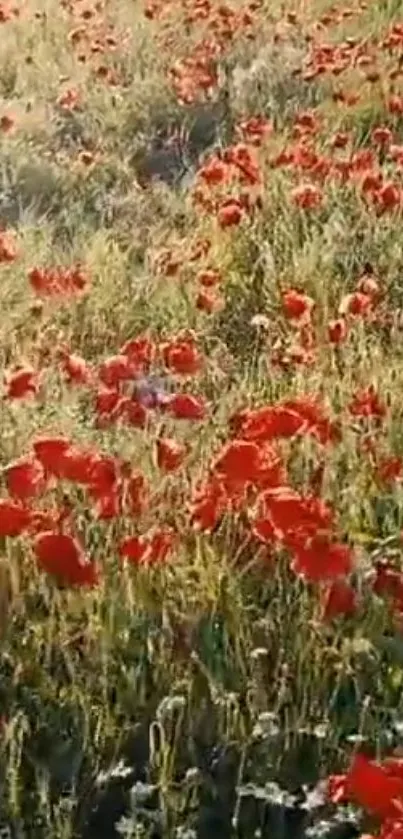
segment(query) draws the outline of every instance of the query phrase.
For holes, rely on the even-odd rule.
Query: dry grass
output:
[[[292,794],[343,768],[359,742],[380,753],[398,746],[402,712],[401,615],[371,589],[376,560],[387,557],[400,571],[403,494],[400,478],[384,483],[361,444],[371,436],[377,457],[403,458],[403,380],[401,326],[403,252],[400,231],[402,207],[379,215],[352,184],[325,178],[323,207],[306,213],[292,205],[292,191],[298,179],[311,181],[313,172],[272,166],[273,158],[292,144],[296,116],[312,109],[321,121],[311,140],[318,155],[336,159],[331,143],[336,132],[350,132],[353,151],[373,147],[382,173],[401,189],[401,166],[373,145],[373,128],[387,124],[401,143],[402,117],[388,111],[388,96],[401,92],[401,80],[388,77],[397,56],[378,46],[401,12],[398,3],[352,5],[353,17],[314,29],[328,3],[261,5],[248,38],[241,32],[222,55],[213,100],[183,104],[173,91],[168,71],[173,61],[192,53],[207,23],[186,29],[179,1],[163,19],[146,20],[142,3],[100,3],[95,19],[116,32],[116,44],[82,62],[69,34],[79,24],[84,2],[27,2],[0,27],[0,115],[14,119],[12,130],[0,134],[0,222],[17,243],[17,259],[0,265],[0,363],[6,375],[19,364],[40,371],[42,384],[36,397],[12,401],[5,393],[0,401],[2,497],[7,497],[4,469],[42,435],[64,435],[76,443],[123,459],[145,475],[158,499],[137,521],[125,516],[97,520],[83,488],[67,482],[50,491],[53,508],[67,501],[74,512],[74,530],[101,571],[100,583],[92,590],[60,587],[35,564],[32,535],[0,536],[0,818],[22,839],[114,839],[120,818],[123,836],[174,839],[268,836],[274,839],[335,838],[329,820],[326,833],[311,832],[288,813],[279,820],[270,781]],[[338,538],[353,550],[352,582],[359,598],[355,615],[323,620],[323,586],[293,574],[288,550],[263,548],[247,535],[252,508],[226,515],[211,532],[195,532],[186,506],[229,434],[228,421],[235,411],[308,395],[318,397],[342,431],[339,443],[322,446],[309,435],[279,443],[292,486],[307,495],[317,466],[325,465],[319,495],[336,510]],[[101,428],[95,421],[92,387],[67,386],[60,372],[60,346],[83,357],[94,370],[128,340],[144,333],[160,344],[183,330],[193,329],[206,362],[202,373],[184,379],[185,390],[208,400],[208,414],[202,422],[179,421],[160,411],[151,412],[144,429],[117,423]],[[273,133],[257,152],[263,184],[259,209],[234,229],[221,230],[213,216],[199,212],[191,197],[198,170],[214,147],[222,150],[236,140],[239,120],[260,114],[273,122]],[[339,77],[327,73],[307,82],[298,73],[310,50],[309,32],[322,42],[373,41],[381,79],[370,84],[357,64]],[[284,316],[282,293],[295,286],[315,301],[313,363],[274,364],[279,345],[296,339],[299,329]],[[27,280],[30,268],[81,263],[92,280],[88,294],[71,300],[38,302]],[[328,340],[328,325],[370,264],[382,292],[375,318],[353,318],[346,341],[336,348]],[[173,528],[180,539],[166,563],[134,567],[120,562],[116,547],[125,536],[146,533],[163,524]],[[220,270],[225,308],[209,315],[196,308],[196,272],[211,265]],[[372,385],[387,408],[380,424],[352,417],[348,407],[357,391]],[[156,464],[155,445],[162,435],[188,446],[186,464],[174,474],[163,474]],[[169,248],[179,263],[175,277],[158,269],[158,257]],[[362,96],[349,108],[335,102],[332,93],[341,86]],[[209,256],[191,262],[191,251],[205,237],[212,241]],[[63,109],[59,99],[67,90],[78,91],[78,107]],[[109,772],[101,797],[99,772]],[[102,64],[108,68],[109,80],[95,71]],[[122,758],[128,767],[126,775],[115,768]],[[266,325],[256,328],[255,316],[265,316]]]

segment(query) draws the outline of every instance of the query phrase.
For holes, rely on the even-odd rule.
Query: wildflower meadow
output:
[[[0,838],[14,839],[403,839],[403,5],[395,0],[189,0],[0,0]]]

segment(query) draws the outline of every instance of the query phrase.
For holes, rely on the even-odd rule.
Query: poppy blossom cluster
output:
[[[56,504],[55,492],[59,484],[80,486],[86,494],[88,506],[97,520],[108,521],[122,517],[138,522],[153,507],[149,485],[143,473],[121,460],[93,449],[81,447],[62,437],[42,437],[33,441],[32,450],[29,454],[9,464],[4,470],[4,474],[8,497],[0,499],[0,536],[11,538],[23,536],[30,540],[38,567],[56,579],[59,584],[70,586],[94,586],[100,579],[100,568],[86,557],[84,549],[74,532],[73,508]],[[148,532],[143,536],[129,537],[123,540],[118,550],[121,557],[140,564],[165,561],[176,539],[174,531],[168,528],[154,528],[152,535]],[[186,451],[169,439],[162,439],[158,441],[157,460],[159,468],[166,472],[175,471],[182,464]]]
[[[378,821],[380,825],[380,829],[376,836],[367,834],[365,839],[400,839],[403,834],[403,761],[398,757],[389,757],[380,762],[371,760],[361,753],[357,753],[353,759],[346,774],[329,777],[327,783],[328,795],[330,800],[335,804],[346,803],[352,803],[359,806]]]

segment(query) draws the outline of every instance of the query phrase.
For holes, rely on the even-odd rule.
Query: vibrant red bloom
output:
[[[122,502],[122,497],[119,485],[101,494],[97,491],[93,492],[90,487],[90,494],[94,496],[95,502],[93,509],[96,520],[109,521],[118,517],[122,514],[123,505]]]
[[[327,562],[325,554],[330,550],[326,545],[326,540],[329,536],[333,518],[333,511],[320,499],[311,496],[303,497],[290,487],[285,486],[267,489],[259,495],[256,514],[253,521],[253,529],[256,535],[265,540],[268,533],[270,541],[274,538],[293,550],[297,548],[301,551],[301,555],[298,559],[297,573],[303,573],[305,569],[312,569],[315,561],[318,566],[317,557],[320,544],[322,548],[323,562],[323,574]],[[306,555],[302,553],[305,549],[313,552]]]
[[[141,472],[137,472],[130,475],[125,485],[125,502],[127,509],[128,515],[139,517],[146,511],[149,504],[149,489],[146,478]]]
[[[392,210],[402,205],[402,191],[399,185],[391,181],[388,181],[382,185],[375,195],[376,204],[380,210],[384,211],[387,210]]]
[[[379,561],[376,565],[375,570],[376,574],[373,584],[373,590],[378,596],[391,598],[394,607],[399,611],[403,611],[403,573],[395,569],[388,561]]]
[[[88,384],[91,380],[91,371],[84,358],[75,354],[63,353],[61,357],[61,367],[68,384]]]
[[[92,494],[100,497],[112,491],[120,479],[121,469],[121,465],[115,457],[108,455],[97,455],[91,452],[84,452],[84,470],[83,480],[88,483]]]
[[[142,373],[147,372],[156,355],[156,350],[155,343],[146,336],[138,336],[137,338],[131,339],[125,342],[120,351],[121,354],[128,357],[132,369],[135,369],[136,373]]]
[[[71,268],[64,268],[60,267],[50,268],[34,268],[29,271],[28,278],[33,291],[40,296],[45,297],[61,297],[75,295],[82,292],[87,288],[88,282],[88,277],[80,266],[74,266]]]
[[[310,543],[296,549],[292,565],[294,572],[308,580],[313,582],[317,582],[336,579],[347,575],[351,572],[353,561],[352,552],[348,545],[337,543],[333,543],[327,538],[318,536],[311,539]],[[333,599],[336,599],[337,594],[335,594]]]
[[[167,412],[178,419],[203,420],[207,413],[205,404],[201,397],[193,396],[189,394],[184,393],[180,394],[176,394],[168,398],[166,405]]]
[[[23,500],[30,499],[42,494],[46,486],[46,482],[43,468],[40,462],[34,458],[30,457],[26,457],[13,462],[7,466],[5,471],[7,488],[10,495]]]
[[[401,478],[403,474],[403,460],[399,457],[394,457],[385,457],[380,460],[377,465],[377,476],[382,483],[389,483],[397,480]]]
[[[366,810],[382,819],[396,819],[402,816],[403,802],[403,778],[389,775],[381,765],[370,761],[363,754],[357,754],[354,758],[347,774],[346,784],[350,798]]]
[[[390,144],[393,138],[392,131],[386,126],[378,126],[372,130],[371,134],[371,138],[374,143],[382,147]]]
[[[55,578],[59,583],[71,586],[94,586],[98,580],[98,573],[95,565],[86,559],[80,546],[71,536],[59,533],[43,532],[35,537],[33,547],[38,567]]]
[[[317,186],[308,183],[306,184],[302,184],[294,189],[291,195],[293,203],[301,209],[317,209],[322,205],[323,199],[323,193]]]
[[[130,537],[122,541],[119,546],[119,553],[122,560],[127,559],[133,564],[138,565],[151,565],[164,563],[169,556],[176,542],[176,536],[174,532],[171,528],[165,527],[156,531],[150,536]]]
[[[165,366],[174,373],[182,375],[195,375],[203,368],[203,359],[194,341],[191,337],[183,339],[179,337],[170,341],[164,343],[161,347],[161,353]]]
[[[322,616],[324,620],[331,620],[340,616],[349,616],[354,614],[357,608],[357,596],[355,591],[349,583],[343,579],[337,579],[328,586],[323,593],[321,598],[322,608]]]
[[[327,779],[327,796],[330,801],[335,804],[345,804],[349,803],[349,799],[347,787],[347,777],[344,773],[339,775],[330,775]]]
[[[260,146],[266,137],[267,137],[273,132],[273,126],[264,116],[255,116],[241,121],[237,129],[243,134],[244,138],[256,146]]]
[[[112,356],[104,360],[99,367],[98,372],[99,377],[103,384],[108,388],[116,387],[122,382],[132,379],[136,371],[135,365],[131,362],[129,357],[126,355],[121,354],[121,355]]]
[[[186,456],[187,451],[186,446],[183,445],[171,438],[159,438],[157,441],[157,465],[162,471],[169,472],[176,471],[182,464]]]
[[[235,198],[230,198],[221,203],[218,212],[217,217],[220,227],[224,229],[238,225],[242,220],[244,213],[244,209],[240,201]]]
[[[383,419],[386,414],[386,405],[382,403],[376,391],[374,386],[369,386],[368,388],[355,392],[352,400],[349,406],[349,410],[352,415],[357,417],[364,418],[373,417],[379,419]]]
[[[340,430],[338,424],[332,421],[328,418],[319,402],[313,398],[307,397],[299,397],[301,398],[285,400],[282,404],[283,409],[293,411],[299,415],[301,419],[305,419],[306,425],[305,430],[318,439],[323,445],[329,442],[334,443],[340,441]]]
[[[280,459],[278,455],[272,447],[244,440],[235,440],[226,444],[221,452],[212,464],[212,471],[223,485],[228,496],[233,500],[237,494],[244,492],[248,485],[252,485],[260,489],[282,485],[287,477]]]
[[[13,237],[8,232],[0,231],[0,264],[5,264],[14,262],[17,257],[17,248]]]
[[[216,157],[212,157],[198,172],[198,176],[207,184],[211,187],[220,185],[224,183],[228,176],[228,166],[222,161]]]
[[[220,272],[216,269],[211,268],[202,270],[196,275],[196,280],[199,284],[205,288],[211,288],[217,285],[221,281],[221,277]]]
[[[200,311],[206,312],[208,315],[222,311],[225,306],[225,300],[223,296],[212,290],[205,289],[199,292],[196,299],[196,308]]]
[[[32,395],[36,395],[39,390],[39,374],[31,368],[19,368],[12,372],[6,373],[5,381],[6,385],[6,397],[9,399],[20,399]]]
[[[135,398],[127,398],[122,399],[118,407],[118,414],[126,424],[134,428],[145,428],[147,423],[148,415],[147,407]]]
[[[314,302],[312,298],[305,294],[294,289],[291,289],[283,293],[282,298],[283,305],[286,316],[291,319],[299,320],[305,316],[309,317],[314,306]]]
[[[94,410],[98,419],[101,423],[113,421],[121,414],[121,397],[119,391],[114,388],[104,388],[96,392],[95,399]]]
[[[7,114],[3,114],[0,118],[0,131],[5,134],[10,132],[13,128],[15,124],[15,119]]]
[[[189,506],[190,511],[191,523],[196,530],[207,531],[213,530],[219,523],[229,506],[229,502],[227,494],[222,483],[217,477],[213,476],[203,485],[198,488],[195,493]]]
[[[24,507],[17,503],[8,499],[0,499],[0,536],[5,537],[15,537],[20,535],[27,530],[30,524],[30,511]]]
[[[396,820],[394,818],[391,820],[386,820],[382,826],[381,832],[378,837],[378,839],[403,839],[403,819]],[[372,837],[366,837],[368,839],[372,839]],[[366,839],[364,836],[363,839]]]
[[[61,437],[45,437],[34,440],[33,447],[35,455],[42,465],[46,473],[58,477],[61,473],[65,456],[72,444],[65,438]]]
[[[329,342],[335,345],[338,345],[344,342],[347,336],[348,331],[346,321],[342,318],[338,318],[340,319],[330,321],[328,324],[328,334]]]
[[[356,316],[361,316],[366,314],[372,308],[372,297],[359,291],[357,291],[350,294],[345,295],[342,300],[339,307],[339,314],[342,315],[350,314]]]
[[[65,452],[61,454],[56,466],[57,475],[60,479],[86,486],[91,483],[94,464],[97,460],[97,454],[92,450],[82,449],[77,446],[70,446]]]
[[[366,273],[362,275],[359,279],[357,283],[357,291],[371,298],[373,302],[377,302],[381,295],[380,286],[378,280],[371,274]]]
[[[217,475],[221,475],[239,482],[244,483],[252,482],[258,476],[261,464],[261,458],[259,446],[255,443],[244,440],[236,440],[226,444],[223,450],[213,463],[213,470]]]
[[[238,425],[237,436],[241,437],[248,441],[260,442],[267,441],[282,437],[289,438],[293,437],[297,434],[303,432],[307,427],[306,419],[292,409],[284,408],[280,406],[267,406],[259,409],[243,411],[240,417],[240,421]],[[231,422],[236,421],[236,417],[232,417]]]

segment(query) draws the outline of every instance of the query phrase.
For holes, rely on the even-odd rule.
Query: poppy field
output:
[[[14,0],[0,0],[0,837],[28,839],[403,839],[403,14],[398,0],[335,0]]]

